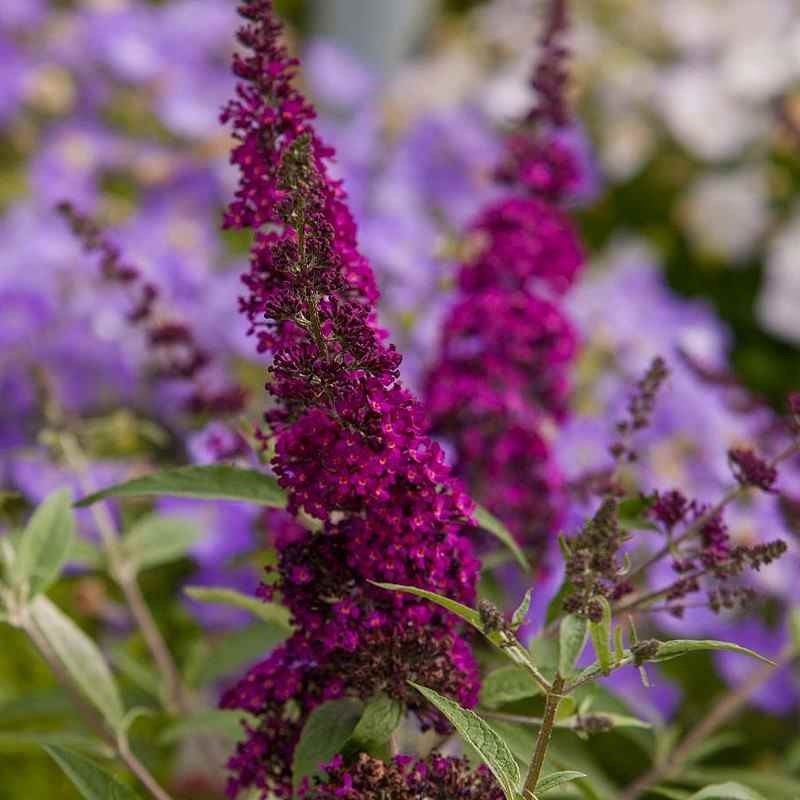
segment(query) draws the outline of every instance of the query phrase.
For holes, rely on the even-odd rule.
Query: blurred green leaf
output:
[[[479,527],[484,530],[492,534],[503,544],[510,550],[518,562],[527,572],[531,570],[530,564],[525,555],[517,543],[513,535],[504,524],[485,508],[479,505],[475,509],[473,516]]]
[[[246,628],[228,633],[213,643],[203,641],[187,664],[185,670],[186,681],[193,686],[204,686],[237,673],[256,661],[262,658],[289,636],[288,629],[273,623],[259,622]]]
[[[208,709],[179,720],[167,726],[161,733],[158,740],[161,745],[170,745],[183,739],[200,734],[217,734],[231,742],[235,742],[241,739],[244,733],[242,722],[250,716],[243,712],[230,710]]]
[[[139,795],[92,762],[77,753],[64,748],[50,745],[43,748],[58,764],[85,800],[139,800]]]
[[[191,547],[204,536],[204,531],[194,522],[184,517],[150,514],[137,521],[135,525],[126,533],[122,540],[122,549],[124,555],[137,571],[178,560],[186,556]]]
[[[228,605],[249,611],[262,620],[283,628],[287,633],[291,631],[290,614],[287,608],[276,603],[262,601],[255,597],[243,594],[234,590],[221,587],[207,587],[191,586],[184,589],[185,593],[191,598],[201,602]]]
[[[86,753],[97,757],[111,759],[115,754],[113,749],[99,738],[78,732],[57,730],[40,731],[19,730],[11,732],[0,732],[0,753],[16,753],[39,750],[43,745],[50,745],[66,747]]]
[[[150,495],[161,495],[215,500],[222,499],[247,501],[267,507],[284,508],[286,504],[285,494],[274,477],[258,471],[233,467],[228,465],[209,465],[173,468],[115,485],[81,499],[76,505],[80,507],[86,507],[105,498]]]
[[[124,708],[112,674],[103,656],[95,643],[67,616],[44,596],[39,596],[31,606],[32,619],[74,682],[103,715],[114,729],[119,729],[125,714]]]
[[[64,489],[52,492],[34,512],[23,532],[18,545],[14,565],[14,575],[17,582],[27,583],[27,597],[32,598],[47,589],[58,576],[72,549],[75,536],[75,520],[71,505],[71,494],[69,490]]]
[[[709,786],[691,796],[690,800],[766,800],[761,795],[741,784],[732,782]]]

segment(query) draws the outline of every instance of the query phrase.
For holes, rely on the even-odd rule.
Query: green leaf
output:
[[[515,664],[508,664],[487,674],[482,683],[480,694],[480,701],[482,706],[489,709],[494,709],[513,702],[535,696],[541,693],[541,689],[532,679],[530,672],[524,668]]]
[[[32,750],[39,751],[43,745],[51,745],[65,747],[101,758],[113,758],[115,754],[114,750],[106,743],[99,738],[78,732],[58,730],[39,731],[19,730],[12,731],[0,731],[0,753],[26,753]],[[74,704],[72,708],[74,713]]]
[[[570,594],[572,587],[568,579],[565,579],[548,605],[545,622],[546,625],[550,625],[561,616],[563,603],[564,599]]]
[[[160,678],[152,667],[131,656],[123,647],[119,646],[111,649],[110,654],[110,659],[114,667],[133,684],[157,699],[161,698]]]
[[[97,646],[74,622],[45,597],[40,595],[30,607],[33,620],[68,673],[81,690],[103,715],[113,729],[120,729],[125,715],[123,704],[109,667]]]
[[[696,651],[719,650],[734,652],[749,656],[770,665],[774,665],[774,662],[752,650],[730,642],[710,640],[670,640],[661,644],[655,656],[650,660],[654,662],[664,662]]]
[[[656,499],[652,496],[639,495],[634,497],[626,498],[619,503],[618,510],[618,518],[620,526],[625,530],[648,530],[659,531],[658,527],[645,515],[653,505]]]
[[[598,663],[603,674],[608,675],[611,670],[612,661],[611,648],[610,642],[612,618],[610,605],[604,597],[597,598],[603,607],[603,612],[601,620],[598,623],[590,622],[589,627]]]
[[[791,610],[789,618],[789,625],[791,637],[795,651],[800,652],[800,608],[795,608]]]
[[[453,701],[430,689],[409,681],[421,694],[447,718],[461,736],[478,754],[496,777],[508,800],[514,800],[518,795],[517,789],[520,782],[520,774],[517,762],[503,739],[485,722],[473,712],[463,708]]]
[[[123,554],[138,571],[178,560],[184,557],[192,546],[203,537],[204,531],[194,522],[184,517],[150,514],[139,520],[122,539]]]
[[[537,783],[535,791],[536,795],[541,795],[565,783],[587,777],[584,773],[571,770],[566,770],[553,773],[539,779]]]
[[[51,493],[34,512],[22,534],[17,550],[14,565],[15,578],[18,582],[27,582],[27,597],[32,598],[46,590],[58,576],[72,549],[75,536],[75,520],[71,505],[71,494],[69,490],[64,489]]]
[[[105,557],[101,550],[94,544],[79,536],[76,536],[73,541],[72,547],[67,560],[69,563],[76,564],[93,569],[101,569],[105,563]]]
[[[70,750],[51,745],[43,747],[58,764],[85,800],[139,800],[139,796],[131,789],[119,782],[115,778],[88,759]]]
[[[684,790],[661,786],[651,787],[648,791],[650,794],[670,800],[690,800],[690,793]]]
[[[647,722],[631,716],[612,712],[600,711],[593,716],[601,717],[609,721],[614,729],[621,728],[651,729],[652,725]],[[560,727],[575,728],[581,726],[577,717],[558,725]]]
[[[233,675],[264,656],[276,646],[288,638],[289,631],[282,626],[265,622],[259,622],[243,629],[230,632],[211,645],[204,640],[187,665],[185,671],[186,681],[193,686],[203,686]]]
[[[286,504],[286,497],[275,478],[259,471],[238,468],[227,465],[209,465],[173,468],[115,485],[81,499],[76,505],[80,507],[88,506],[105,498],[148,495],[161,495],[207,499],[225,499],[246,501],[269,507],[284,508]]]
[[[169,725],[161,732],[158,738],[159,745],[170,745],[189,737],[200,734],[204,735],[216,734],[232,743],[239,741],[243,735],[243,721],[249,716],[243,712],[231,710],[209,709],[192,714]]]
[[[455,614],[481,632],[483,627],[481,623],[479,613],[475,610],[459,602],[438,594],[418,587],[389,583],[374,582],[370,581],[380,588],[408,593],[427,599]]]
[[[221,587],[187,587],[183,590],[191,598],[204,603],[229,605],[249,611],[262,620],[285,629],[287,633],[291,631],[290,614],[287,608],[273,602],[264,602],[255,597],[244,594],[234,590]]]
[[[703,789],[691,796],[690,800],[764,800],[763,796],[755,792],[742,784],[731,782],[709,786]]]
[[[361,717],[347,742],[346,749],[354,754],[361,752],[372,753],[386,744],[402,720],[405,712],[403,703],[384,694],[379,694],[368,702]]]
[[[473,513],[473,517],[480,528],[492,534],[497,538],[511,551],[518,562],[527,572],[531,570],[530,564],[525,555],[517,543],[513,535],[503,523],[482,506],[478,505]]]
[[[562,618],[559,630],[559,662],[558,671],[564,677],[568,677],[573,673],[575,666],[583,651],[588,637],[588,623],[584,618],[571,614]]]
[[[362,705],[353,699],[343,698],[326,702],[314,709],[307,719],[294,752],[292,770],[293,784],[296,788],[305,777],[310,777],[320,772],[320,767],[340,752],[352,735],[361,717]]]
[[[521,602],[513,613],[511,621],[511,626],[515,631],[524,623],[531,605],[533,590],[532,588],[527,590]]]

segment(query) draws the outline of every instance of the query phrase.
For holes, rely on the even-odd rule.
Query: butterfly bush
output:
[[[563,420],[567,412],[568,375],[577,344],[574,330],[558,301],[574,282],[585,260],[577,234],[560,205],[579,182],[578,163],[556,135],[569,119],[563,98],[565,80],[563,36],[567,23],[564,3],[553,3],[543,39],[541,56],[532,82],[540,100],[524,124],[510,138],[497,176],[507,190],[483,210],[469,229],[477,252],[458,269],[458,296],[444,323],[440,358],[428,375],[427,400],[435,431],[447,437],[455,452],[455,469],[520,540],[540,557],[564,517],[563,483],[547,432],[553,421]]]
[[[238,33],[246,54],[234,56],[238,95],[222,113],[238,141],[231,160],[240,168],[240,185],[224,219],[228,227],[253,229],[255,236],[242,311],[248,317],[260,351],[270,354],[267,389],[272,400],[261,436],[275,448],[271,464],[288,498],[288,511],[320,521],[308,531],[291,524],[277,538],[280,565],[261,593],[266,600],[278,596],[292,612],[296,633],[223,696],[222,707],[245,709],[259,718],[231,761],[231,794],[250,784],[286,796],[291,790],[291,756],[307,714],[322,701],[348,694],[366,698],[381,690],[406,703],[427,723],[443,730],[444,722],[422,704],[406,682],[412,677],[470,706],[477,701],[477,667],[454,619],[422,602],[389,593],[369,581],[386,581],[421,586],[468,603],[474,598],[478,563],[464,534],[473,505],[445,466],[442,449],[425,435],[426,420],[418,401],[398,382],[399,355],[375,321],[376,288],[369,265],[357,250],[355,226],[340,183],[329,176],[327,165],[333,154],[313,130],[314,110],[291,83],[298,62],[287,55],[269,1],[242,3],[240,13],[248,22]]]
[[[744,645],[774,653],[787,636],[786,616],[798,597],[790,576],[798,565],[798,550],[788,509],[797,501],[799,463],[795,455],[776,466],[772,461],[791,443],[792,430],[758,399],[743,389],[727,370],[729,333],[704,303],[678,298],[665,286],[649,254],[638,246],[620,246],[609,251],[599,269],[570,296],[569,309],[586,343],[578,364],[572,414],[559,439],[558,456],[571,490],[567,528],[577,527],[597,505],[596,491],[604,486],[617,463],[608,446],[615,443],[622,462],[618,475],[623,491],[640,491],[653,499],[647,515],[665,539],[636,539],[638,552],[653,555],[666,539],[674,539],[694,525],[698,535],[680,557],[652,564],[647,589],[664,592],[654,598],[655,626],[672,631],[722,639],[733,636]],[[647,426],[637,431],[634,461],[629,461],[607,420],[626,418],[629,393],[624,387],[658,355],[666,356],[670,371],[652,405]],[[789,670],[782,671],[756,694],[754,700],[772,710],[787,710],[796,704],[799,690]],[[660,678],[646,697],[664,712],[673,711],[677,697],[671,684]],[[747,668],[725,653],[714,656],[723,675],[738,684]],[[751,487],[749,492],[714,511],[715,502],[738,483]],[[760,613],[765,603],[779,610],[778,615]],[[789,551],[778,561],[765,565],[785,546]],[[756,592],[760,602],[743,617],[742,606],[752,606]],[[607,313],[609,307],[617,309],[612,326]],[[642,301],[632,305],[624,300],[633,295]],[[624,672],[612,680],[626,683]],[[614,587],[628,579],[615,578]],[[642,700],[642,692],[630,688]]]

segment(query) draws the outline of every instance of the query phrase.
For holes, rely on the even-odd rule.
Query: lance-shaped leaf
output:
[[[611,647],[610,642],[612,618],[610,605],[604,596],[597,599],[601,603],[603,611],[601,619],[597,622],[590,622],[589,627],[598,663],[604,675],[610,674],[612,663]]]
[[[382,583],[370,581],[375,585],[385,589],[399,591],[415,595],[429,600],[452,612],[474,627],[505,655],[517,664],[525,668],[542,687],[547,687],[546,680],[538,669],[531,656],[519,643],[514,636],[500,630],[486,631],[481,621],[479,612],[465,605],[438,594],[417,587],[390,583]]]
[[[125,712],[120,695],[109,667],[97,646],[74,622],[44,596],[39,596],[31,606],[32,621],[39,629],[53,651],[72,679],[91,702],[101,712],[113,729],[120,730],[124,722]]]
[[[88,759],[74,752],[61,747],[51,746],[43,747],[46,751],[58,764],[85,800],[139,800],[139,795]]]
[[[572,770],[566,770],[549,774],[539,779],[536,786],[535,793],[537,797],[542,795],[558,787],[565,783],[587,777],[584,773]]]
[[[185,593],[193,599],[204,603],[228,605],[249,611],[259,618],[265,621],[286,629],[287,632],[291,630],[290,615],[289,610],[277,603],[261,601],[257,598],[229,589],[221,587],[193,587],[185,587]]]
[[[198,524],[185,517],[150,514],[141,519],[127,532],[122,541],[123,551],[129,562],[138,570],[145,569],[178,560],[186,555],[192,546],[204,536],[204,532]]]
[[[63,489],[51,494],[35,511],[31,517],[20,538],[14,562],[15,580],[27,584],[27,597],[32,598],[47,589],[58,576],[72,549],[75,536],[75,520],[71,505],[71,495],[69,490]]]
[[[588,622],[583,618],[570,614],[562,619],[559,630],[559,673],[564,677],[568,677],[573,673],[575,665],[583,651],[588,637]]]
[[[313,710],[306,721],[294,752],[292,771],[294,787],[299,786],[303,779],[319,773],[321,766],[329,761],[345,747],[362,715],[362,705],[353,699],[343,698],[326,702]]]
[[[703,789],[691,796],[690,800],[764,800],[763,796],[742,784],[731,782],[709,786]]]
[[[728,651],[746,655],[768,664],[774,665],[773,661],[748,648],[729,642],[710,640],[672,640],[661,643],[654,657],[648,660],[655,662],[661,662],[666,661],[699,651],[717,650]]]
[[[503,523],[482,506],[478,505],[473,513],[473,517],[480,528],[492,534],[507,547],[514,556],[520,565],[527,571],[531,570],[530,564],[525,555],[517,543],[513,535]]]
[[[417,587],[392,583],[372,582],[376,586],[389,590],[399,591],[410,594],[429,600],[455,614],[478,630],[483,631],[479,613],[475,610],[459,602],[433,592]]]
[[[453,701],[428,688],[409,682],[433,705],[446,717],[466,742],[474,749],[496,777],[508,800],[515,800],[518,795],[518,788],[520,781],[519,767],[511,751],[501,737],[485,722],[473,712],[463,708]]]
[[[480,702],[483,707],[490,709],[498,708],[502,705],[535,696],[541,693],[541,689],[531,678],[530,672],[523,667],[513,664],[508,664],[489,673],[482,682],[480,693]]]
[[[527,590],[521,602],[512,615],[510,626],[516,631],[525,621],[531,605],[533,590],[532,588]]]
[[[88,506],[105,498],[150,495],[161,495],[215,500],[222,499],[245,501],[268,507],[285,508],[287,498],[274,477],[258,471],[233,467],[228,465],[207,465],[175,468],[137,478],[109,487],[82,499],[76,505],[80,507]]]
[[[362,752],[373,753],[387,743],[402,720],[405,710],[403,703],[385,694],[379,694],[368,702],[363,713],[345,746],[345,752],[357,753]]]

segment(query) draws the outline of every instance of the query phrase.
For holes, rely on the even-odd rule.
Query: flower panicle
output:
[[[559,203],[580,178],[577,160],[554,133],[553,114],[559,123],[566,122],[566,112],[557,104],[546,114],[543,106],[551,84],[561,82],[560,56],[552,61],[567,21],[563,2],[552,5],[545,41],[539,105],[507,140],[506,151],[495,176],[509,191],[482,211],[468,231],[477,244],[471,257],[458,268],[458,296],[444,324],[438,360],[428,374],[426,389],[434,430],[450,439],[456,454],[456,470],[486,506],[498,516],[538,561],[544,554],[564,516],[564,482],[550,446],[550,430],[566,418],[570,365],[577,349],[577,335],[559,302],[572,287],[585,262],[577,232]],[[563,101],[561,87],[556,93]]]
[[[478,671],[458,619],[422,599],[382,590],[373,581],[417,585],[467,603],[473,602],[479,564],[463,531],[474,505],[445,465],[443,450],[426,435],[428,422],[419,403],[398,380],[400,356],[374,318],[377,292],[370,266],[357,249],[356,228],[341,184],[328,175],[333,153],[313,128],[314,110],[291,83],[299,65],[280,42],[282,31],[267,0],[254,0],[239,7],[246,22],[238,37],[246,51],[233,59],[238,93],[221,114],[237,141],[231,156],[240,173],[239,186],[224,221],[227,226],[253,229],[255,236],[241,306],[261,351],[269,355],[267,390],[271,396],[262,435],[273,447],[272,467],[287,495],[290,515],[306,514],[320,522],[316,534],[285,518],[276,540],[278,563],[260,594],[264,599],[279,598],[291,611],[296,633],[224,695],[223,706],[250,710],[258,719],[230,762],[232,796],[243,786],[288,797],[292,789],[292,753],[306,716],[323,701],[343,696],[366,698],[384,691],[416,713],[423,725],[446,731],[447,723],[412,690],[407,679],[418,680],[470,707],[477,701]]]
[[[144,278],[139,268],[126,261],[120,248],[109,240],[95,220],[78,210],[68,200],[58,204],[57,209],[87,253],[98,255],[101,276],[108,283],[122,288],[132,300],[127,316],[128,321],[142,330],[147,345],[153,357],[156,375],[163,379],[180,380],[191,384],[192,390],[186,401],[187,410],[193,413],[222,414],[236,414],[244,408],[246,396],[241,386],[229,379],[222,384],[207,379],[207,371],[212,362],[212,356],[199,343],[193,330],[187,322],[170,314],[161,300],[163,294],[155,283]]]

